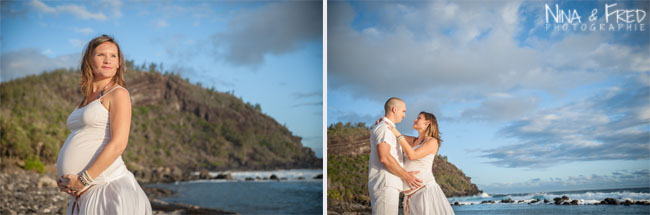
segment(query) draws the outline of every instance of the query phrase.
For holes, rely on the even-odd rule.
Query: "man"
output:
[[[372,210],[372,214],[382,214],[397,215],[399,204],[399,194],[402,190],[403,183],[408,183],[411,188],[420,187],[422,181],[414,176],[417,172],[407,172],[403,167],[403,157],[402,150],[389,126],[395,126],[395,123],[400,123],[405,116],[406,109],[405,104],[401,98],[391,97],[385,104],[385,115],[382,119],[382,122],[373,127],[370,139],[371,149],[369,164],[368,190],[370,194]]]

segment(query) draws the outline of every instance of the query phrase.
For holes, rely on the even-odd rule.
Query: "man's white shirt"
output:
[[[391,187],[401,191],[403,188],[403,181],[397,176],[388,171],[388,170],[380,161],[378,150],[378,144],[384,142],[390,146],[390,155],[398,162],[400,166],[403,166],[403,155],[401,147],[397,143],[396,137],[389,128],[389,126],[395,126],[393,122],[384,117],[382,122],[373,127],[370,140],[371,148],[369,163],[369,167],[368,186],[371,192],[377,191],[384,187]]]

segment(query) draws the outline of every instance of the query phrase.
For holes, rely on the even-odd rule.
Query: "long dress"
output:
[[[146,195],[135,179],[133,175],[126,167],[120,155],[108,168],[95,178],[91,186],[78,199],[71,197],[67,214],[152,214],[151,205]],[[57,160],[57,171],[58,177],[68,174],[78,174],[87,169],[98,156],[106,145],[111,139],[110,129],[109,112],[101,103],[98,98],[85,106],[74,110],[67,119],[67,125],[71,132],[60,151]],[[107,94],[120,87],[119,86],[109,90]]]
[[[433,163],[435,156],[434,154],[430,154],[425,157],[414,160],[405,159],[404,167],[406,171],[419,171],[416,177],[422,180],[424,187],[414,192],[405,193],[403,201],[404,213],[406,215],[440,215],[455,214],[442,190],[435,180],[432,170]],[[404,186],[404,190],[410,190],[410,187],[405,182]],[[415,146],[414,150],[420,147],[422,145]]]

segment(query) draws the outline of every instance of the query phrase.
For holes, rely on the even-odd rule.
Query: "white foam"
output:
[[[450,203],[459,202],[460,204],[467,205],[472,203],[479,204],[483,201],[488,201],[492,200],[496,203],[501,203],[501,200],[510,198],[514,202],[505,204],[544,204],[542,199],[548,199],[552,205],[554,198],[565,196],[569,197],[571,201],[578,200],[578,205],[593,204],[598,203],[607,198],[612,198],[616,199],[620,202],[627,200],[634,201],[650,201],[650,193],[642,192],[632,192],[626,191],[610,192],[588,191],[590,192],[576,193],[572,192],[562,193],[558,192],[553,194],[542,192],[538,193],[518,194],[513,194],[497,195],[496,197],[487,193],[481,193],[473,196],[457,197],[449,198]],[[541,201],[534,203],[530,203],[538,197]],[[524,202],[518,202],[522,200]]]

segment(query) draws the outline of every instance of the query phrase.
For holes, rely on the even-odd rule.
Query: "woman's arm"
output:
[[[97,158],[93,161],[87,170],[90,177],[94,179],[104,171],[121,155],[127,146],[131,120],[131,105],[128,92],[124,89],[116,89],[111,95],[107,95],[104,101],[108,101],[110,116],[110,130],[111,138]],[[65,176],[70,180],[68,187],[78,191],[85,186],[79,181],[77,174],[70,174]]]
[[[408,138],[401,138],[397,140],[401,146],[404,152],[410,160],[414,160],[422,158],[430,154],[436,154],[438,150],[438,141],[434,138],[429,138],[429,140],[425,141],[421,147],[416,150],[414,150],[406,139]],[[391,129],[395,135],[399,137],[402,134],[395,128],[391,127]]]
[[[415,142],[416,137],[411,136],[403,135],[405,138],[405,139],[407,142],[411,147],[415,147],[416,143]]]
[[[414,142],[416,138],[416,137],[404,135],[404,136],[409,144],[414,147],[415,145],[414,146]],[[376,121],[375,125],[376,125],[382,122],[383,118],[380,118]]]

